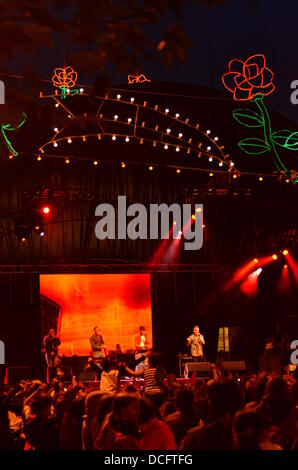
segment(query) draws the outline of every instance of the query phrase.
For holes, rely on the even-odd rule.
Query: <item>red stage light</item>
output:
[[[277,260],[277,258],[278,258],[276,254],[273,254],[272,257],[273,260]]]
[[[50,208],[49,206],[46,206],[42,207],[42,212],[45,214],[49,214],[51,209]]]
[[[290,287],[291,283],[289,275],[288,265],[286,264],[284,264],[279,281],[277,286],[277,290],[280,292],[284,292],[288,290]]]
[[[240,288],[242,292],[246,295],[250,297],[253,297],[257,295],[258,285],[258,277],[262,271],[262,268],[259,268],[248,275],[246,279],[241,283]]]
[[[254,258],[254,263],[258,264],[256,263],[258,263],[258,259],[256,258]]]
[[[284,249],[282,253],[284,256],[288,255],[289,251],[286,249],[285,250]]]
[[[195,220],[196,218],[196,216],[194,214],[191,216],[192,220]]]
[[[287,257],[287,263],[293,275],[297,285],[298,285],[298,263],[295,262],[290,253],[289,253]]]

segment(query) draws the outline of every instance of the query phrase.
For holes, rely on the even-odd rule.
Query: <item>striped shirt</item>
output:
[[[157,372],[157,368],[153,368],[149,367],[150,368],[145,368],[143,372],[144,378],[144,389],[145,395],[164,393],[164,389],[163,382],[166,376],[166,372],[165,369],[159,369],[158,374]]]

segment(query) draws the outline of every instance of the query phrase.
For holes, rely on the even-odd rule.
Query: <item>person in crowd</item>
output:
[[[176,450],[177,447],[173,433],[167,424],[161,420],[157,419],[157,414],[156,409],[151,401],[147,399],[142,399],[140,402],[140,414],[139,421],[142,433],[142,435],[139,446],[141,450]]]
[[[242,405],[242,392],[239,385],[234,380],[217,380],[211,382],[208,388],[209,410],[210,415],[207,423],[200,423],[195,429],[190,429],[181,444],[181,450],[233,450],[232,424],[234,416],[237,411],[241,409]]]
[[[139,449],[154,450],[173,450],[177,447],[184,451],[205,450],[269,450],[290,449],[297,450],[298,446],[297,414],[298,406],[298,386],[294,375],[279,376],[263,372],[236,380],[232,377],[228,379],[215,374],[209,382],[190,380],[187,387],[176,382],[170,383],[166,401],[158,409],[159,401],[149,394],[151,382],[145,379],[144,394],[141,381],[126,387],[125,393],[107,393],[99,390],[89,391],[74,380],[68,387],[56,380],[45,384],[39,380],[22,380],[16,384],[3,386],[0,396],[0,449],[44,450],[77,449],[135,450]],[[158,375],[164,376],[161,360],[152,355],[148,369],[154,369],[154,374],[148,376],[154,381],[153,390],[158,385],[163,386],[163,379],[159,382]],[[116,370],[127,367],[118,363],[113,366]]]
[[[125,369],[128,374],[134,376],[139,377],[144,376],[144,396],[150,399],[154,404],[157,410],[159,410],[159,408],[166,399],[167,396],[164,381],[167,375],[166,369],[163,366],[163,360],[162,356],[159,352],[153,351],[148,355],[149,362],[148,366],[138,371],[134,371],[126,366]]]
[[[138,425],[140,410],[140,401],[137,395],[121,393],[115,396],[112,407],[112,412],[107,416],[105,421],[103,424],[98,437],[95,442],[94,448],[97,450],[139,450],[139,443],[140,431]]]
[[[49,394],[43,393],[35,397],[31,404],[31,415],[29,416],[25,425],[25,431],[26,439],[32,450],[48,450],[59,449],[59,438],[60,432],[57,419],[51,414],[52,400]]]
[[[203,422],[207,422],[208,414],[208,384],[205,382],[197,382],[194,386],[194,409],[199,423],[201,419]]]
[[[159,413],[162,419],[165,421],[168,416],[176,412],[177,410],[176,404],[174,402],[167,400],[169,401],[166,401],[161,405],[159,409]]]
[[[102,364],[103,370],[101,376],[100,386],[100,390],[104,392],[116,393],[120,391],[119,365],[117,360],[112,360],[108,357],[104,359]]]
[[[195,412],[194,401],[194,394],[191,388],[183,387],[177,391],[175,401],[177,411],[167,417],[165,421],[174,433],[175,439],[178,446],[188,430],[198,425],[198,420],[197,416]]]
[[[287,383],[282,377],[272,377],[268,382],[266,386],[265,392],[260,404],[260,408],[264,415],[270,420],[272,425],[275,426],[275,431],[272,440],[283,448],[287,450],[291,449],[294,442],[298,434],[298,426],[296,405],[294,400],[294,396],[291,392]]]
[[[255,408],[246,408],[235,415],[233,426],[234,445],[237,450],[283,450],[280,446],[271,442],[269,433],[270,429],[270,424],[266,418]]]
[[[84,411],[84,407],[85,397],[83,393],[74,398],[68,410],[65,412],[61,426],[60,433],[60,449],[65,450],[82,450],[82,427]]]
[[[70,405],[70,399],[68,394],[63,390],[63,391],[59,390],[55,395],[53,398],[53,401],[54,413],[59,424],[59,426],[61,426],[63,419],[64,415],[69,407]]]
[[[99,359],[94,359],[91,357],[89,357],[85,368],[86,371],[91,371],[91,369],[94,373],[95,378],[98,380],[100,380],[103,369],[101,363],[103,360],[103,358]]]
[[[115,397],[115,395],[110,393],[105,393],[102,398],[99,404],[96,420],[95,422],[94,435],[98,436],[100,432],[102,426],[108,414],[112,412],[112,407]]]
[[[107,394],[104,392],[99,390],[95,390],[86,395],[85,401],[85,413],[83,417],[82,432],[82,448],[85,450],[89,450],[93,449],[94,441],[98,432],[98,425],[97,418],[98,410],[103,399]]]
[[[132,384],[128,384],[128,386],[127,384],[124,390],[125,393],[135,394],[141,398],[141,395],[139,390]]]

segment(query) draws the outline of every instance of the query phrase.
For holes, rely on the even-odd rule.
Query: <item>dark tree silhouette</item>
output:
[[[41,47],[52,47],[56,41],[61,41],[61,50],[66,42],[69,52],[68,60],[75,66],[79,67],[82,72],[104,71],[108,63],[116,64],[120,72],[126,71],[132,73],[138,71],[143,59],[151,58],[159,60],[168,65],[176,58],[183,63],[189,40],[186,33],[181,26],[181,21],[186,7],[194,3],[199,3],[211,6],[225,2],[223,0],[82,0],[0,0],[0,63],[13,58],[18,50],[24,51],[33,54]],[[73,49],[77,51],[71,53]]]

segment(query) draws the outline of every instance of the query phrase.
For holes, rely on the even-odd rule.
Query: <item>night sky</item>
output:
[[[210,56],[213,55],[213,82],[216,87],[223,88],[221,81],[221,76],[227,69],[228,61],[233,58],[245,59],[256,53],[265,53],[268,66],[275,73],[275,80],[276,90],[268,99],[268,103],[271,107],[287,116],[298,124],[298,105],[292,105],[290,101],[291,90],[290,85],[292,81],[298,79],[298,30],[297,26],[298,8],[298,2],[294,0],[228,0],[227,5],[214,7],[209,9],[203,6],[196,6],[188,9],[184,23],[193,44],[188,52],[187,65],[177,65],[170,70],[150,67],[151,78],[157,80],[173,81],[192,83],[210,86],[212,82],[210,70]]]
[[[187,8],[182,23],[191,40],[192,44],[188,51],[186,64],[175,63],[170,68],[166,69],[155,63],[145,63],[143,71],[154,81],[170,81],[208,86],[212,86],[223,89],[221,77],[227,70],[229,60],[233,58],[245,59],[256,53],[264,53],[267,58],[267,65],[275,74],[276,91],[267,98],[269,106],[285,115],[298,124],[298,105],[291,104],[290,99],[291,92],[290,85],[292,81],[298,79],[298,32],[297,28],[298,4],[296,0],[227,0],[227,4],[209,8],[203,5],[192,5]],[[9,65],[8,70],[21,73],[25,68],[34,65],[38,70],[42,78],[50,78],[54,67],[62,64],[62,47],[60,38],[53,49],[41,52],[36,57],[30,58],[18,54],[15,60]],[[114,67],[109,67],[108,72],[111,83],[116,84],[126,82],[127,75],[119,76]],[[150,34],[156,43],[160,41],[162,28],[158,26],[150,26]],[[78,82],[82,83],[82,77],[80,73]],[[70,53],[73,47],[69,48]]]

